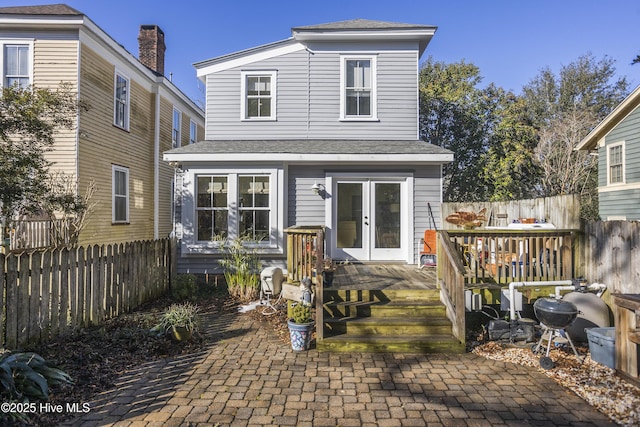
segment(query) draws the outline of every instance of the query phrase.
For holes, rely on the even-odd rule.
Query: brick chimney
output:
[[[143,65],[164,76],[164,60],[166,47],[164,40],[164,32],[156,25],[141,25],[140,28],[138,40],[139,44],[139,59]]]

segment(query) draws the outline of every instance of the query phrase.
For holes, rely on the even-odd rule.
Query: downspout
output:
[[[155,112],[154,135],[154,196],[153,194],[154,200],[153,204],[154,208],[153,216],[154,226],[154,239],[159,239],[159,167],[160,145],[160,87],[157,82],[154,86],[155,102]]]

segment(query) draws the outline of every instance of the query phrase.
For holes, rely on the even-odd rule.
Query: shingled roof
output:
[[[293,31],[326,31],[365,30],[378,30],[407,29],[431,29],[435,27],[431,26],[380,21],[363,19],[355,19],[349,20],[305,26],[301,26],[292,28]]]
[[[30,15],[82,15],[84,14],[72,8],[65,4],[55,4],[51,5],[20,6],[8,7],[0,7],[0,14]]]

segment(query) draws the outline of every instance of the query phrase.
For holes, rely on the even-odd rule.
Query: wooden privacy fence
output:
[[[2,317],[0,324],[0,345],[8,349],[17,349],[29,343],[45,342],[55,336],[82,327],[101,324],[105,319],[130,311],[147,301],[161,296],[169,289],[175,246],[170,239],[150,241],[140,241],[109,245],[95,245],[73,249],[65,248],[26,252],[19,254],[0,255],[0,262],[4,268],[4,273],[0,278],[0,305]]]
[[[581,273],[589,282],[605,283],[611,293],[627,293],[636,294],[640,293],[640,222],[620,221],[594,221],[585,223],[584,234],[584,245],[583,262]]]

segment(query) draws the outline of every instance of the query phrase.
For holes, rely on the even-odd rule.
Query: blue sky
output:
[[[193,63],[228,53],[288,38],[292,27],[359,18],[437,26],[438,30],[422,59],[432,56],[437,60],[449,63],[464,60],[478,66],[485,84],[492,83],[517,92],[544,68],[549,67],[555,72],[584,54],[591,53],[599,60],[606,55],[614,59],[619,76],[626,76],[632,88],[640,84],[640,64],[631,67],[630,62],[640,53],[640,3],[636,0],[492,0],[324,0],[320,1],[262,0],[190,0],[176,1],[154,0],[67,0],[66,4],[84,13],[130,52],[137,56],[137,35],[140,24],[157,24],[164,30],[167,47],[165,66],[166,74],[172,73],[173,82],[193,99],[203,99],[202,89],[196,78]],[[1,0],[3,6],[35,5],[60,3],[65,0]]]

